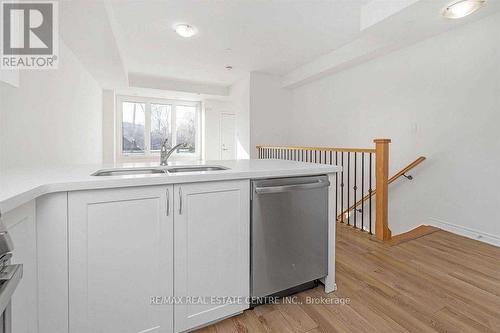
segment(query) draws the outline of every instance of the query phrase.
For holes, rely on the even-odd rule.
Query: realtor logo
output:
[[[57,3],[52,1],[30,2],[22,2],[2,1],[2,11],[1,15],[2,19],[2,48],[1,69],[53,69],[57,68],[58,38]]]

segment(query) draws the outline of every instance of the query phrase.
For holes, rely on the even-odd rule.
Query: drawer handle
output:
[[[259,194],[270,193],[276,193],[292,191],[299,190],[305,190],[322,188],[327,187],[330,185],[329,181],[319,180],[313,183],[309,183],[290,185],[277,186],[263,187],[255,187],[255,193]]]
[[[179,187],[179,215],[183,214],[182,213],[182,189],[183,188]]]
[[[167,211],[166,214],[168,217],[170,214],[170,205],[169,190],[167,187],[166,192],[166,204],[167,206],[166,211]]]

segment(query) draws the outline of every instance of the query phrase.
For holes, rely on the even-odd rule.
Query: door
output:
[[[174,293],[177,299],[190,299],[191,301],[175,305],[175,332],[184,331],[242,311],[248,307],[245,301],[249,294],[249,181],[232,181],[174,185],[175,199],[174,235],[175,243],[175,262]],[[229,302],[222,297],[240,297],[235,302]]]
[[[120,189],[82,191],[69,193],[69,323],[71,333],[106,332],[171,332],[173,328],[173,310],[171,305],[154,305],[159,302],[155,297],[168,297],[173,295],[173,251],[172,186],[151,186]]]
[[[234,114],[221,113],[221,160],[231,160],[236,158],[236,118]]]

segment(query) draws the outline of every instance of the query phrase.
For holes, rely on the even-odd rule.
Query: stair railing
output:
[[[420,157],[389,179],[389,149],[390,139],[374,139],[375,148],[347,148],[325,147],[290,146],[257,145],[258,157],[262,159],[279,159],[337,165],[342,166],[342,171],[336,174],[334,183],[336,195],[335,209],[338,222],[346,224],[371,234],[375,233],[376,238],[382,241],[388,241],[391,237],[391,232],[388,225],[388,185],[400,177],[404,176],[411,179],[406,173],[422,162],[426,157]],[[375,195],[375,207],[372,207],[372,199]],[[371,222],[375,214],[375,223]]]
[[[404,177],[409,180],[413,180],[413,176],[408,174],[408,172],[417,166],[424,161],[427,157],[421,156],[406,166],[397,173],[390,178],[388,182],[389,185],[401,177]],[[377,189],[375,189],[366,195],[361,199],[344,211],[336,218],[340,220],[342,215],[347,216],[355,210],[359,212],[361,206],[365,204],[366,201],[372,197],[377,193]]]

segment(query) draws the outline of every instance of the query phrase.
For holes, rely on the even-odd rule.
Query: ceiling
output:
[[[290,87],[364,61],[480,18],[500,10],[500,0],[489,0],[485,8],[463,20],[449,20],[441,18],[440,11],[450,0],[187,0],[60,0],[60,33],[63,40],[104,88],[131,87],[153,88],[220,95],[228,95],[228,86],[254,71],[283,76],[284,86]],[[183,38],[174,33],[173,26],[178,23],[187,23],[198,27],[199,33],[191,38]],[[227,70],[225,66],[232,66],[233,70]]]
[[[360,6],[368,0],[300,1],[279,0],[273,1],[241,0],[237,1],[204,1],[184,0],[162,1],[134,1],[112,0],[111,6],[116,22],[115,31],[121,35],[120,49],[123,50],[123,60],[129,72],[150,75],[156,75],[184,80],[230,84],[241,77],[242,73],[256,71],[282,75],[309,61],[346,43],[359,33]],[[177,35],[172,27],[177,23],[186,23],[196,26],[200,32],[192,38],[183,38]],[[234,66],[232,70],[225,69],[227,65]]]

